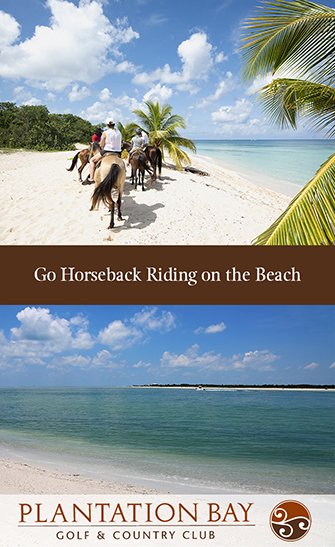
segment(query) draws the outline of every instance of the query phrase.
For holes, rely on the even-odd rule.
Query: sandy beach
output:
[[[0,471],[1,481],[0,494],[79,494],[143,494],[158,493],[154,490],[119,482],[113,482],[96,478],[88,477],[74,469],[70,473],[52,466],[33,464],[6,458],[7,459],[0,459]]]
[[[112,231],[107,229],[110,215],[102,205],[98,211],[89,212],[92,186],[82,186],[77,180],[77,170],[67,172],[75,152],[37,152],[19,151],[0,154],[0,191],[2,206],[2,217],[0,223],[0,244],[11,245],[208,245],[246,245],[273,222],[286,207],[291,198],[249,182],[237,174],[205,158],[192,157],[192,166],[209,173],[207,177],[163,167],[161,179],[152,184],[147,180],[146,192],[133,189],[129,181],[129,168],[122,205],[123,221],[115,220],[115,227]]]

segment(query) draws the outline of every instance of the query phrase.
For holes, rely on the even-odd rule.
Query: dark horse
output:
[[[154,146],[148,145],[145,149],[145,153],[153,169],[154,173],[154,180],[156,180],[157,176],[157,167],[158,169],[158,173],[160,178],[161,176],[162,164],[162,153],[160,149],[160,148]]]
[[[81,164],[79,168],[78,167],[79,182],[83,182],[82,179],[82,172],[84,168],[89,162],[93,155],[94,155],[100,151],[100,146],[98,142],[94,142],[90,144],[90,148],[87,148],[79,151],[73,158],[71,166],[66,171],[73,171],[77,163],[78,159],[80,160]]]
[[[131,172],[131,184],[135,186],[136,191],[138,182],[142,187],[142,191],[145,190],[144,186],[144,182],[145,170],[149,173],[152,179],[153,172],[148,164],[148,160],[146,155],[144,151],[139,149],[133,151],[130,158]],[[131,144],[127,142],[123,142],[123,148],[130,152],[131,148]]]

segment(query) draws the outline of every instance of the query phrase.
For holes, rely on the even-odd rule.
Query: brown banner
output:
[[[50,247],[32,246],[1,247],[2,266],[0,276],[1,304],[202,304],[335,304],[334,282],[335,256],[334,247],[239,247],[201,246],[180,247],[176,246],[152,247],[85,246],[79,247],[58,246]]]

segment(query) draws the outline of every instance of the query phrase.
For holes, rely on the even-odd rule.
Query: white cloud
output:
[[[143,308],[140,312],[136,313],[131,320],[133,324],[145,330],[154,331],[166,332],[170,331],[176,327],[176,318],[171,312],[163,310],[161,312],[155,307],[146,307],[148,308]]]
[[[6,367],[13,370],[30,365],[37,365],[39,366],[46,365],[49,358],[56,354],[73,351],[75,349],[89,349],[94,345],[95,341],[88,330],[88,322],[80,316],[73,317],[68,319],[52,314],[48,308],[27,307],[18,312],[16,317],[20,323],[18,327],[13,327],[10,331],[10,337],[7,339],[4,335],[0,336],[1,356],[0,363],[0,367]]]
[[[176,354],[165,351],[162,356],[161,361],[161,366],[169,368],[200,368],[219,371],[227,371],[243,369],[251,369],[261,371],[272,371],[273,367],[270,365],[280,357],[267,350],[258,350],[247,352],[241,355],[235,355],[231,357],[226,357],[221,354],[212,351],[200,353],[200,347],[196,344],[187,349],[185,353],[180,354]]]
[[[19,312],[16,316],[21,325],[17,328],[15,327],[11,329],[12,334],[15,339],[35,340],[44,341],[61,341],[67,345],[69,340],[71,339],[71,332],[69,326],[69,322],[65,319],[52,316],[49,309],[43,308],[27,307]]]
[[[335,362],[334,362],[328,367],[331,369],[335,368]]]
[[[320,366],[318,363],[312,362],[311,363],[305,366],[304,368],[307,370],[314,370]]]
[[[178,53],[181,58],[183,65],[183,79],[187,81],[205,78],[213,64],[212,54],[213,46],[208,42],[207,35],[199,32],[192,35],[189,39],[182,42],[178,48]]]
[[[133,345],[143,338],[143,333],[139,330],[134,327],[128,325],[124,322],[120,320],[114,320],[104,329],[99,332],[98,338],[101,343],[108,346],[117,351],[118,350],[127,348]]]
[[[124,365],[122,363],[115,361],[115,359],[109,351],[104,349],[100,351],[92,358],[91,365],[93,368],[97,368],[112,369],[120,368]]]
[[[178,86],[180,90],[189,90],[194,91],[194,87],[184,87],[194,81],[206,79],[215,61],[215,52],[213,47],[208,40],[207,35],[203,32],[198,32],[191,35],[189,39],[183,41],[178,47],[178,54],[181,60],[182,65],[180,71],[173,72],[169,64],[165,64],[162,68],[158,68],[151,72],[142,72],[135,75],[132,81],[136,84],[143,85],[152,85],[155,81],[163,84],[174,85]],[[221,58],[219,53],[219,60]]]
[[[122,117],[122,111],[118,108],[111,108],[109,102],[108,104],[97,101],[90,106],[85,109],[81,111],[80,116],[83,118],[88,120],[92,123],[107,123],[108,120],[120,121]]]
[[[100,92],[99,97],[100,101],[104,101],[103,102],[111,100],[112,94],[108,88],[105,88]]]
[[[131,28],[126,19],[117,20],[113,23],[104,15],[102,4],[96,0],[81,0],[78,6],[66,0],[47,0],[47,5],[51,12],[50,26],[36,26],[33,36],[14,45],[10,43],[18,32],[18,26],[15,27],[15,20],[11,21],[11,32],[10,37],[6,36],[7,43],[0,53],[0,76],[11,78],[22,78],[48,89],[64,89],[69,83],[76,82],[92,83],[111,72],[127,72],[135,70],[133,65],[123,59],[119,62],[121,46],[139,37],[138,33]]]
[[[251,368],[257,370],[266,371],[270,371],[274,368],[270,365],[280,357],[268,350],[256,350],[247,352],[241,355],[234,355],[231,359],[231,364],[232,368],[236,369],[245,368]]]
[[[220,63],[224,61],[228,60],[228,58],[223,52],[219,52],[216,56],[215,59],[215,63]]]
[[[246,93],[247,95],[251,95],[255,94],[263,87],[268,84],[273,80],[273,77],[270,73],[264,76],[257,76],[249,87],[247,88]]]
[[[94,343],[93,339],[88,330],[88,324],[81,319],[81,322],[61,318],[51,314],[49,308],[44,308],[26,307],[17,314],[17,319],[21,323],[19,327],[15,327],[11,329],[13,340],[24,342],[36,342],[36,348],[40,347],[44,353],[60,352],[71,348],[82,349],[87,349],[92,347]]]
[[[68,97],[71,103],[72,102],[79,101],[87,97],[91,94],[90,90],[85,86],[81,87],[77,84],[73,85],[71,90],[68,95]]]
[[[22,86],[18,86],[14,88],[13,93],[15,100],[18,104],[32,106],[40,105],[42,103],[41,99],[32,96],[30,91],[29,91],[25,88]]]
[[[218,85],[214,93],[205,98],[196,106],[200,108],[208,106],[212,102],[218,101],[222,96],[231,91],[237,86],[236,82],[231,72],[226,72],[226,78],[221,80]]]
[[[113,98],[111,93],[108,95],[106,87],[99,95],[100,101],[97,101],[85,109],[81,111],[80,116],[88,120],[93,123],[97,123],[106,122],[111,119],[115,121],[121,121],[128,117],[131,112],[137,108],[141,108],[142,104],[136,99],[124,94],[120,96]]]
[[[0,50],[5,47],[13,44],[20,34],[20,26],[18,22],[9,14],[1,10],[0,11]]]
[[[139,361],[133,365],[133,368],[139,368],[148,369],[152,367],[151,363],[149,362],[141,361]]]
[[[234,105],[224,106],[220,107],[218,111],[212,113],[212,119],[214,123],[222,123],[233,122],[237,124],[240,124],[246,121],[249,117],[251,113],[252,109],[252,103],[246,99],[242,98],[235,101]]]
[[[197,328],[194,332],[197,334],[202,334],[200,333],[209,334],[214,334],[222,332],[227,328],[223,321],[217,324],[213,324],[206,327],[201,327]]]
[[[64,356],[58,357],[49,362],[47,366],[48,369],[61,370],[65,370],[73,368],[80,368],[81,370],[100,369],[115,369],[120,368],[124,365],[116,361],[108,350],[102,350],[93,356],[86,356],[78,354]]]
[[[165,16],[161,14],[157,13],[152,13],[147,19],[146,17],[145,24],[148,26],[158,26],[163,24],[167,22],[168,20],[169,19]]]
[[[172,89],[166,86],[159,83],[154,86],[144,95],[143,99],[144,101],[165,102],[170,98],[173,93]]]

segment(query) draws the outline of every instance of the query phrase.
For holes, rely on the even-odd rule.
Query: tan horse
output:
[[[92,202],[91,211],[95,209],[99,205],[101,201],[108,207],[111,214],[110,226],[107,228],[112,229],[114,226],[114,212],[115,202],[118,206],[118,219],[123,220],[121,213],[121,200],[124,188],[126,176],[126,168],[123,160],[117,156],[112,154],[103,155],[100,166],[96,169],[94,177],[95,183],[95,189],[92,198]]]

